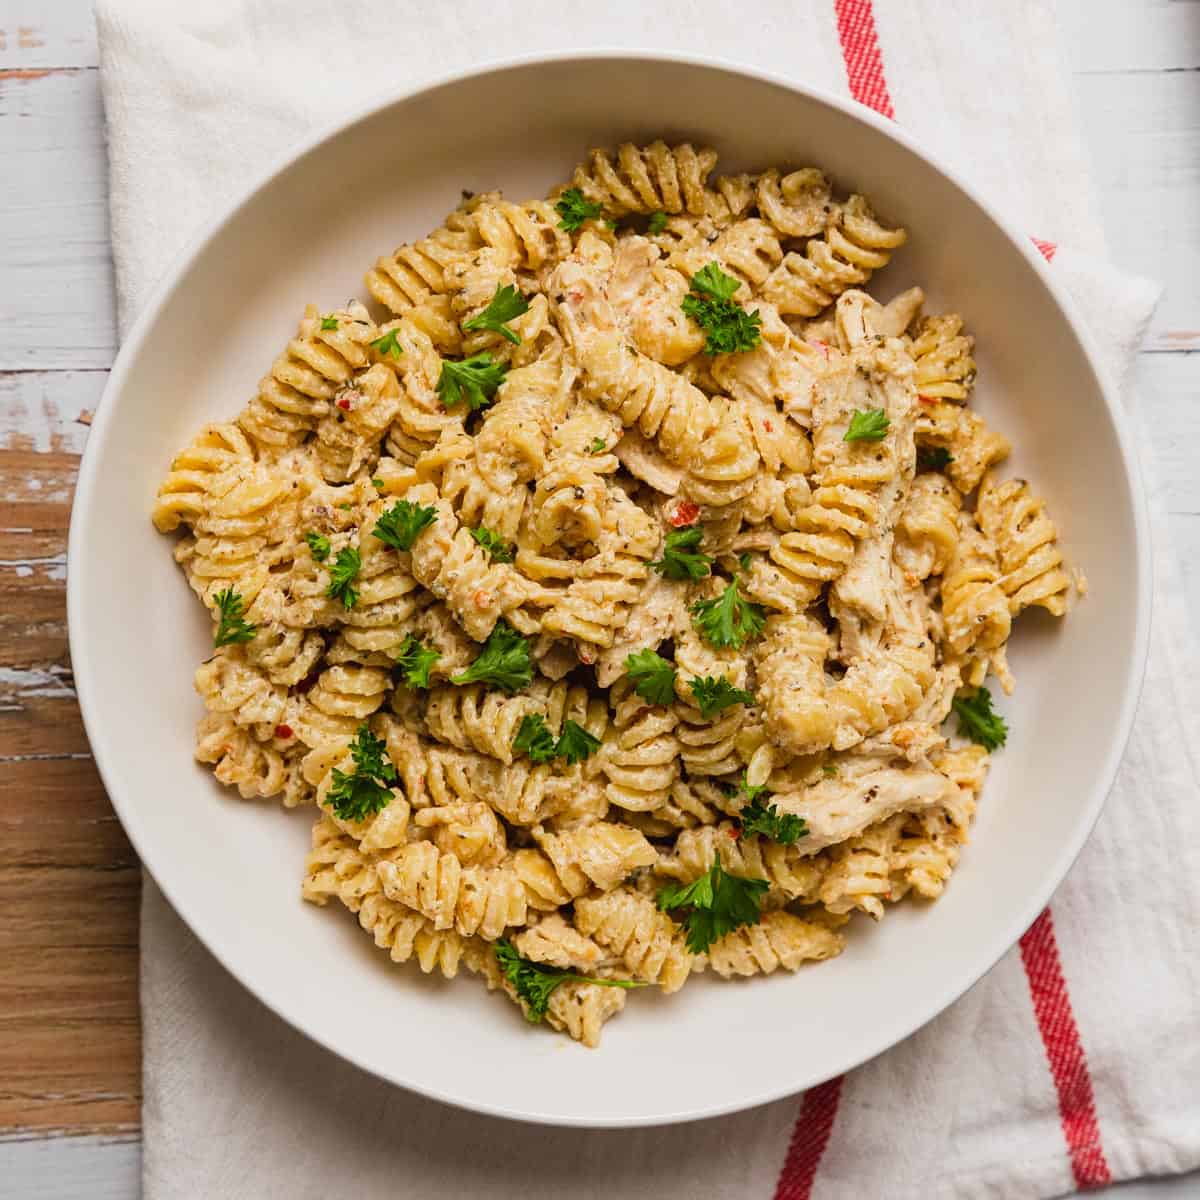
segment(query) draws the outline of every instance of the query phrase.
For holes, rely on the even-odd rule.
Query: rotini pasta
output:
[[[658,141],[595,151],[543,199],[468,194],[437,229],[376,260],[364,278],[371,309],[356,299],[325,312],[312,305],[235,420],[205,426],[171,463],[150,511],[212,623],[213,651],[194,676],[203,705],[194,757],[242,797],[316,808],[301,896],[319,906],[336,898],[394,961],[453,978],[466,969],[525,1013],[589,1047],[643,984],[674,993],[699,970],[727,979],[789,971],[853,950],[852,919],[881,919],[895,902],[938,899],[956,868],[1004,724],[984,686],[990,673],[1012,691],[1005,651],[1014,618],[1031,605],[1062,617],[1074,597],[1058,529],[1029,483],[994,475],[1011,446],[973,410],[976,344],[958,313],[928,314],[918,286],[883,300],[862,290],[909,236],[811,165],[720,176],[713,149]]]

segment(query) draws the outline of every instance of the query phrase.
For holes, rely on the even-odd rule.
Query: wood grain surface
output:
[[[140,1053],[137,1000],[137,915],[140,870],[100,785],[78,714],[67,647],[65,597],[67,525],[78,462],[116,345],[106,206],[106,167],[95,41],[89,0],[0,0],[0,597],[0,963],[0,1196],[129,1198],[137,1194]],[[1193,464],[1200,424],[1200,95],[1200,4],[1173,0],[1071,0],[1064,8],[1076,90],[1113,259],[1120,266],[1162,281],[1167,287],[1139,364],[1138,379],[1193,610],[1200,611],[1200,476]],[[1195,1194],[1165,1185],[1130,1188],[1127,1199]]]

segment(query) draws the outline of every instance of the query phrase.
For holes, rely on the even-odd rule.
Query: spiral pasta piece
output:
[[[189,523],[208,510],[210,488],[231,468],[244,467],[254,461],[255,455],[253,446],[239,425],[228,423],[205,426],[187,447],[172,460],[170,471],[159,487],[152,516],[155,527],[162,533],[172,532],[182,524]]]
[[[917,325],[912,338],[911,351],[915,364],[915,380],[918,393],[924,397],[962,402],[968,399],[976,377],[976,365],[972,356],[974,338],[963,333],[963,319],[956,314],[924,317]]]
[[[280,797],[286,806],[292,807],[305,801],[303,786],[298,786],[284,756],[269,743],[261,742],[224,712],[209,712],[197,726],[195,756],[197,761],[213,765],[216,778],[226,786],[235,786],[244,799]]]
[[[587,973],[593,973],[605,958],[605,952],[597,943],[581,934],[556,911],[549,914],[514,936],[513,945],[522,957],[566,970]]]
[[[1003,662],[1003,648],[1011,630],[1011,612],[1009,600],[1001,583],[1001,573],[995,547],[979,530],[971,513],[960,513],[958,521],[959,534],[954,555],[941,580],[940,590],[946,645],[951,654],[961,657],[980,654],[985,668],[989,659],[1002,671],[1002,679],[1008,677]],[[969,682],[981,682],[976,677]]]
[[[656,872],[685,883],[690,883],[709,871],[718,856],[725,870],[737,876],[767,880],[775,894],[789,901],[813,902],[829,865],[827,857],[808,852],[803,839],[789,846],[755,835],[738,835],[738,826],[725,820],[717,825],[708,825],[680,831],[669,855],[660,856]]]
[[[787,911],[772,911],[764,914],[756,924],[741,927],[719,939],[708,950],[708,964],[718,974],[726,978],[736,976],[747,977],[760,974],[771,974],[780,967],[795,972],[804,962],[825,960],[840,953],[845,943],[844,936],[822,924],[805,920]]]
[[[760,175],[757,182],[756,197],[760,214],[780,233],[787,237],[811,237],[824,231],[836,216],[832,201],[832,189],[827,177],[818,168],[803,168],[781,176],[779,169],[771,168]]]
[[[401,246],[390,255],[378,259],[365,278],[365,285],[373,298],[396,317],[404,316],[433,297],[444,294],[448,289],[445,277],[446,269],[479,248],[480,242],[471,214],[459,208],[447,218],[443,226],[427,237]]]
[[[962,499],[945,476],[935,472],[918,474],[913,481],[897,522],[893,555],[910,582],[916,582],[944,572],[953,558],[958,538],[958,515]]]
[[[361,927],[372,936],[377,946],[388,951],[392,962],[403,963],[415,959],[424,974],[438,972],[446,978],[456,977],[460,963],[478,969],[472,964],[478,960],[469,953],[469,943],[453,930],[436,929],[426,918],[406,906],[391,900],[383,892],[375,864],[360,852],[352,839],[345,835],[325,816],[313,828],[313,850],[308,857],[302,892],[304,900],[323,906],[334,896],[358,916]]]
[[[979,415],[950,401],[922,402],[915,426],[916,441],[920,446],[947,450],[951,457],[945,473],[964,496],[976,488],[987,471],[1009,456],[1011,445],[1006,437],[989,427]]]
[[[436,929],[456,929],[463,937],[479,934],[487,940],[496,940],[508,927],[525,925],[529,914],[524,890],[515,874],[503,868],[464,867],[454,854],[441,851],[432,842],[415,842],[398,849],[386,860],[376,867],[386,896],[420,912],[431,921]]]
[[[836,219],[822,234],[809,240],[802,254],[794,251],[787,254],[763,284],[762,295],[785,315],[814,316],[848,289],[866,282],[874,272],[887,265],[894,250],[906,241],[907,235],[903,229],[889,229],[878,221],[865,198],[854,194],[837,210]]]
[[[716,152],[706,148],[696,149],[688,142],[672,148],[659,140],[643,148],[623,142],[614,155],[603,149],[593,149],[586,162],[576,167],[571,182],[589,202],[600,204],[608,216],[618,217],[626,214],[655,212],[704,214],[709,206],[709,194],[704,184],[717,162]]]
[[[1000,585],[1008,598],[1010,610],[1014,617],[1027,607],[1038,605],[1057,617],[1066,613],[1070,592],[1070,579],[1063,567],[1063,555],[1059,547],[1057,528],[1047,513],[1044,500],[1034,495],[1025,480],[1015,479],[997,483],[988,475],[981,483],[976,512],[980,528],[996,548],[1002,573]]]
[[[667,916],[657,910],[653,901],[629,888],[620,888],[599,895],[582,897],[575,902],[575,925],[578,930],[618,956],[635,979],[657,984],[666,992],[673,992],[682,986],[692,969],[692,957],[687,949],[681,929]]]
[[[324,316],[312,305],[307,308],[296,335],[273,364],[270,373],[260,381],[257,393],[238,417],[238,423],[261,451],[276,452],[294,447],[312,433],[328,412],[337,392],[369,363],[369,343],[379,334],[364,307],[354,300],[344,307]]]
[[[647,705],[633,690],[627,678],[616,682],[610,694],[613,711],[613,723],[597,756],[601,770],[607,781],[606,792],[612,804],[631,812],[648,812],[666,803],[679,772],[680,743],[674,732],[679,717],[670,709]]]
[[[510,617],[519,629],[522,623],[515,611],[528,601],[542,596],[543,591],[521,576],[508,564],[491,562],[487,553],[459,522],[449,502],[442,498],[432,484],[421,484],[411,490],[406,498],[413,504],[437,509],[437,520],[417,537],[411,553],[411,569],[414,577],[447,605],[473,640],[484,641],[502,616]]]

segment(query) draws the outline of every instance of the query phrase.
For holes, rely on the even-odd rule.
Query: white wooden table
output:
[[[66,655],[63,598],[66,522],[77,459],[116,348],[106,205],[106,162],[90,0],[0,0],[0,795],[0,1163],[0,1199],[131,1200],[139,1195],[139,1055],[136,997],[137,866],[102,794],[79,723]],[[1167,488],[1167,504],[1193,610],[1200,614],[1200,472],[1194,465],[1200,433],[1200,151],[1200,0],[1063,0],[1073,77],[1114,261],[1163,282],[1167,290],[1139,361],[1138,382]],[[1175,1200],[1200,1196],[1200,1175],[1114,1187],[1121,1200]]]

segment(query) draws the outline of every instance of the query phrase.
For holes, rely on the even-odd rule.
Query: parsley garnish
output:
[[[590,757],[601,745],[600,739],[573,720],[565,720],[556,748],[556,754],[566,759],[568,763],[574,765]]]
[[[667,532],[661,559],[653,561],[650,565],[666,578],[677,580],[697,580],[710,574],[712,558],[697,550],[703,536],[703,531],[698,525]]]
[[[547,763],[556,756],[556,746],[554,737],[541,714],[530,714],[523,717],[511,747],[515,753],[524,753],[536,764]]]
[[[457,685],[481,682],[511,694],[528,685],[532,678],[532,664],[528,641],[503,621],[499,621],[487,639],[480,654],[465,671],[451,678],[450,682]]]
[[[443,360],[442,368],[437,387],[438,393],[444,407],[449,408],[465,401],[470,409],[477,410],[489,404],[509,368],[506,363],[493,361],[489,353],[482,352],[461,361]]]
[[[724,273],[716,262],[708,264],[692,277],[689,293],[682,299],[681,310],[706,332],[705,353],[715,354],[739,352],[753,349],[761,343],[761,319],[758,311],[750,313],[731,299],[740,286],[740,281]]]
[[[371,733],[365,722],[359,729],[349,749],[356,767],[353,773],[346,773],[337,768],[332,769],[332,786],[325,797],[336,815],[344,820],[359,821],[386,808],[393,798],[389,785],[397,783],[397,772],[391,761],[385,755],[386,743]]]
[[[923,469],[935,471],[943,471],[954,461],[953,457],[945,447],[919,447],[917,451],[916,464],[918,469]]]
[[[753,799],[738,813],[744,834],[758,834],[783,845],[791,845],[809,833],[805,820],[793,814],[780,814],[774,804]]]
[[[733,577],[720,597],[699,601],[691,606],[694,626],[714,648],[740,648],[748,640],[761,632],[765,623],[765,615],[761,606],[744,599],[740,596],[737,578]]]
[[[954,698],[952,707],[959,720],[959,733],[991,751],[1003,746],[1007,736],[1007,725],[1002,716],[993,710],[990,692],[985,688],[980,688],[972,694],[961,693]]]
[[[321,331],[337,330],[340,326],[337,318],[331,315],[327,315],[321,317],[320,326]]]
[[[689,687],[704,719],[708,719],[732,705],[739,704],[753,705],[756,699],[750,692],[734,687],[727,677],[694,677],[689,683]]]
[[[507,323],[526,313],[530,304],[514,285],[498,285],[495,294],[485,309],[462,325],[466,331],[487,330],[497,332],[516,346],[522,341],[520,335],[507,327]]]
[[[551,995],[561,984],[571,980],[605,986],[628,988],[647,986],[639,981],[588,977],[522,958],[507,938],[501,938],[495,942],[493,948],[497,964],[523,1004],[526,1019],[531,1023],[538,1023],[545,1017]]]
[[[332,599],[340,599],[346,609],[352,609],[357,601],[359,592],[351,585],[361,569],[361,559],[357,550],[351,547],[345,547],[338,554],[330,570],[330,581],[325,594]]]
[[[591,455],[595,455],[604,451],[608,447],[605,439],[598,437],[591,442],[588,453]]]
[[[437,509],[433,506],[422,506],[406,500],[400,500],[391,508],[382,513],[372,532],[373,536],[395,549],[410,552],[416,538],[423,530],[437,520]]]
[[[373,477],[370,481],[373,487],[375,487],[378,491],[384,489],[385,485],[385,481],[379,477]]]
[[[313,558],[318,562],[324,562],[328,557],[331,551],[331,544],[329,538],[314,531],[304,533],[304,538],[310,548]]]
[[[825,763],[822,768],[823,774],[828,778],[834,778],[838,776],[838,769],[836,765],[828,763]]]
[[[500,535],[484,527],[469,530],[471,536],[488,554],[492,561],[510,564],[513,560],[513,551]]]
[[[625,668],[629,678],[633,681],[635,693],[653,705],[668,705],[674,700],[676,671],[675,665],[664,659],[653,650],[647,649],[629,655],[625,661]]]
[[[214,647],[218,648],[230,644],[247,642],[253,639],[256,633],[256,625],[246,622],[242,617],[244,606],[244,599],[230,587],[216,593],[213,598],[219,613],[218,627],[214,635]]]
[[[656,235],[662,233],[665,229],[669,219],[667,214],[663,211],[659,210],[650,214],[647,224],[647,232],[651,235]]]
[[[579,229],[585,220],[598,217],[602,214],[602,205],[586,200],[578,187],[565,190],[554,206],[561,219],[559,224],[561,228],[569,232],[573,232]]]
[[[855,410],[843,439],[846,442],[863,441],[882,441],[886,435],[891,422],[882,408],[864,411]]]
[[[397,358],[404,352],[397,340],[397,330],[393,329],[368,344],[382,356],[387,355]]]
[[[512,745],[514,752],[527,754],[531,761],[538,764],[546,763],[557,757],[565,758],[569,764],[574,765],[591,756],[600,746],[600,740],[572,719],[565,721],[557,742],[541,714],[530,714],[523,717]]]
[[[430,671],[441,655],[437,650],[426,646],[415,636],[410,635],[401,645],[396,655],[396,664],[392,672],[394,680],[398,677],[408,686],[414,688],[430,688]]]
[[[717,940],[740,927],[757,923],[760,918],[761,896],[770,888],[767,880],[735,876],[723,871],[718,854],[710,870],[689,885],[670,885],[660,890],[657,897],[657,905],[660,910],[686,909],[681,922],[687,931],[687,947],[693,953],[702,954]]]

